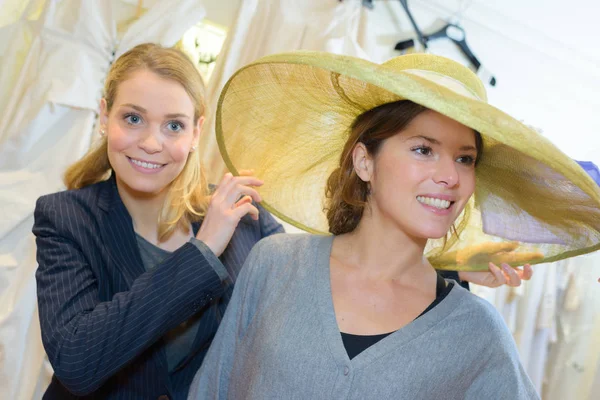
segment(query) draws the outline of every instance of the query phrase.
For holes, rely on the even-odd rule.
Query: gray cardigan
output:
[[[426,314],[367,349],[351,360],[347,356],[336,321],[331,294],[329,267],[332,237],[305,235],[276,235],[260,241],[252,250],[238,279],[232,299],[202,366],[191,386],[189,399],[357,399],[539,399],[520,363],[514,342],[501,317],[490,304],[455,284],[444,300]]]

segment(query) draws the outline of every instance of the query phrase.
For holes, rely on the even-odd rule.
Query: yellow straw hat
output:
[[[581,167],[535,131],[487,103],[485,88],[475,74],[465,66],[444,57],[426,54],[404,55],[379,64],[348,56],[303,51],[267,56],[239,70],[225,85],[218,103],[216,127],[219,147],[228,168],[236,175],[240,169],[251,169],[267,183],[260,189],[264,207],[285,221],[308,232],[328,234],[328,225],[324,209],[326,179],[337,166],[352,123],[358,115],[379,105],[400,100],[409,100],[445,115],[481,133],[484,144],[483,156],[476,169],[476,188],[474,196],[457,222],[460,238],[450,235],[447,239],[431,240],[425,252],[432,264],[438,269],[485,270],[489,261],[516,264],[550,262],[600,249],[600,189]]]

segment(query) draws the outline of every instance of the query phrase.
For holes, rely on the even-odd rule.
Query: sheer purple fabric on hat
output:
[[[579,161],[575,160],[592,178],[600,187],[600,169],[594,163],[587,161]]]
[[[489,235],[496,236],[504,239],[529,243],[537,243],[566,245],[565,238],[555,234],[553,230],[548,228],[544,223],[529,215],[526,211],[514,208],[507,204],[504,199],[493,194],[488,194],[486,198],[486,202],[480,205],[483,232]],[[593,162],[587,161],[579,161],[575,160],[592,179],[600,186],[600,169]],[[555,178],[557,182],[565,179],[563,176],[555,173],[549,169],[545,175],[551,178]],[[513,217],[510,221],[506,219],[505,215],[506,209],[511,209]],[[524,226],[529,226],[525,232],[522,228]]]

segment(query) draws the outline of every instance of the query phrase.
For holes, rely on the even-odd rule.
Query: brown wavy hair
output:
[[[204,84],[198,71],[186,54],[179,50],[149,43],[136,46],[119,57],[111,67],[105,82],[104,93],[108,113],[111,109],[118,92],[119,85],[134,73],[140,70],[148,70],[164,78],[172,80],[182,85],[194,104],[194,125],[205,112]],[[166,239],[178,226],[188,230],[190,222],[200,220],[206,211],[208,200],[208,187],[198,151],[194,151],[189,154],[184,168],[171,184],[162,209],[159,215],[159,239]],[[113,172],[108,156],[106,135],[89,150],[87,154],[68,168],[64,176],[64,183],[68,189],[79,189],[107,179]]]
[[[326,209],[330,233],[338,235],[354,231],[361,219],[366,206],[369,193],[368,183],[361,180],[355,172],[352,155],[353,150],[358,143],[362,143],[372,157],[376,156],[384,141],[405,129],[412,120],[429,109],[406,99],[378,106],[363,113],[356,118],[350,128],[350,132],[340,157],[340,166],[334,170],[328,179],[326,189]],[[479,161],[483,147],[482,135],[475,131],[476,146],[478,154],[476,163]]]

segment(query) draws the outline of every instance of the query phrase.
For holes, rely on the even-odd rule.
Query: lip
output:
[[[437,215],[442,216],[450,215],[452,212],[455,204],[454,202],[446,209],[440,209],[433,206],[428,205],[418,202],[421,206],[422,206],[427,210]]]
[[[420,194],[416,197],[427,197],[436,199],[445,200],[452,202],[455,202],[457,197],[448,195],[440,194],[432,194],[428,193],[430,194]]]
[[[137,171],[146,174],[154,174],[158,173],[163,170],[166,165],[166,164],[159,163],[127,156],[126,157],[130,165]],[[146,168],[138,165],[133,162],[132,160],[134,160],[140,162],[144,162],[152,164],[160,164],[161,166],[162,167],[156,168]]]
[[[441,216],[445,216],[449,215],[453,212],[453,208],[456,203],[456,197],[448,195],[438,194],[433,194],[424,194],[416,196],[418,197],[425,197],[449,201],[452,204],[446,209],[440,209],[436,207],[421,203],[417,200],[418,203],[422,206],[428,211],[436,215]]]

